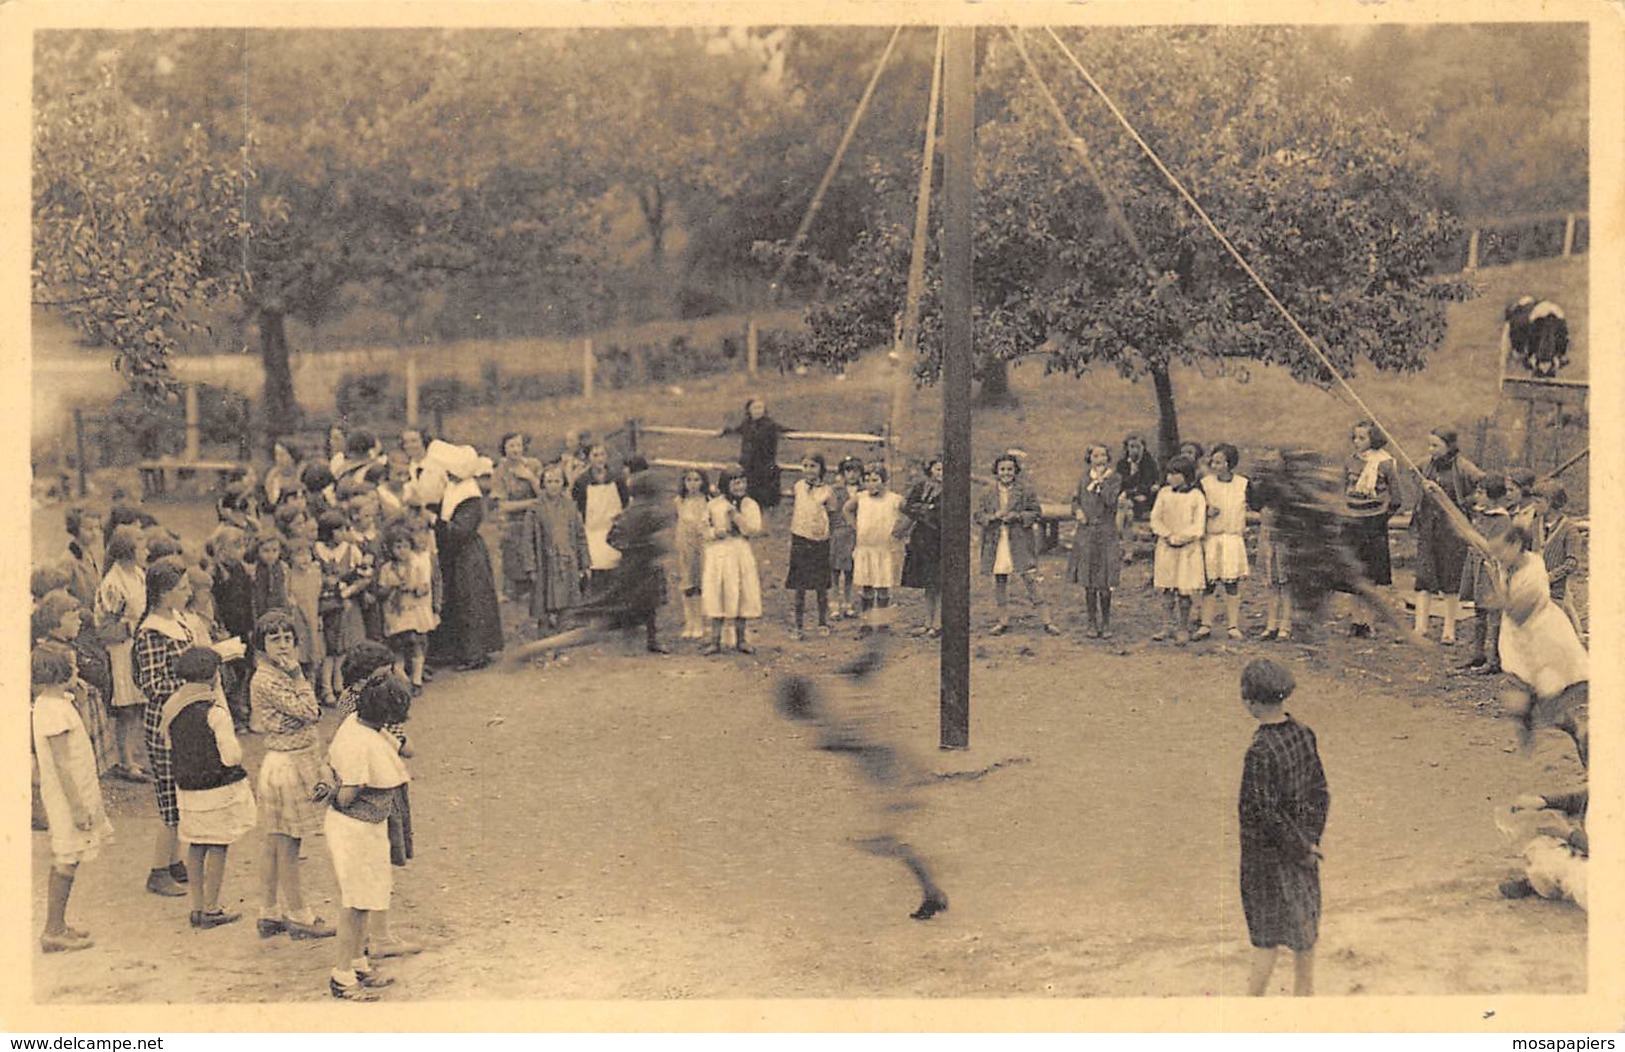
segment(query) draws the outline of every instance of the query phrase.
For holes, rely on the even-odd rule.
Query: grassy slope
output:
[[[886,420],[893,374],[883,356],[870,356],[842,382],[823,374],[800,377],[765,374],[754,382],[742,375],[718,377],[676,388],[606,393],[590,405],[578,399],[486,409],[447,417],[447,431],[468,441],[493,442],[505,430],[522,427],[536,435],[538,450],[547,453],[569,427],[590,427],[602,433],[632,415],[649,422],[709,427],[737,417],[744,399],[755,390],[767,395],[775,418],[806,429],[872,430]],[[1352,379],[1361,396],[1411,455],[1422,455],[1427,431],[1440,423],[1457,425],[1469,445],[1475,421],[1497,413],[1497,354],[1502,308],[1524,291],[1559,300],[1567,309],[1576,341],[1571,375],[1584,375],[1587,289],[1585,258],[1544,261],[1480,272],[1480,297],[1451,307],[1448,335],[1423,372],[1406,377],[1367,373]],[[1085,441],[1103,440],[1115,447],[1128,430],[1154,432],[1156,415],[1152,388],[1100,372],[1080,379],[1043,376],[1041,363],[1031,360],[1013,371],[1018,407],[977,411],[975,419],[975,459],[981,465],[1000,449],[1016,445],[1031,453],[1030,467],[1043,494],[1052,498],[1069,493]],[[1338,395],[1294,382],[1284,371],[1259,367],[1245,384],[1233,378],[1208,379],[1190,368],[1174,374],[1183,435],[1204,442],[1231,441],[1248,454],[1272,446],[1297,446],[1341,454],[1348,426],[1362,414]],[[929,388],[913,396],[910,435],[936,436],[941,405],[939,393]],[[651,447],[664,455],[730,456],[730,443],[663,439]],[[908,451],[928,452],[935,438]]]

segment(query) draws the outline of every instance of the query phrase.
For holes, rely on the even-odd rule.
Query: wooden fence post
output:
[[[197,384],[187,384],[184,398],[185,414],[185,435],[184,458],[189,461],[197,461],[200,457],[200,429]]]
[[[1490,421],[1488,417],[1479,417],[1475,429],[1474,462],[1484,467]]]
[[[746,342],[747,358],[747,373],[752,376],[757,375],[758,369],[759,341],[759,333],[757,323],[753,319],[747,322]]]
[[[594,388],[595,356],[593,340],[589,338],[583,341],[582,380],[582,391],[584,399],[589,401],[593,398]]]
[[[444,440],[446,439],[443,408],[437,403],[433,410],[434,423],[433,430],[434,435]]]
[[[87,465],[87,456],[83,414],[81,408],[75,407],[73,413],[75,431],[78,483],[78,494],[81,499],[88,495]]]
[[[1467,261],[1463,271],[1469,272],[1478,270],[1480,242],[1480,230],[1474,229],[1471,233],[1469,239]]]
[[[1562,252],[1562,256],[1566,258],[1572,256],[1576,227],[1576,214],[1571,212],[1566,214]]]
[[[628,436],[629,450],[629,455],[636,455],[639,450],[640,426],[638,418],[628,418],[625,423],[625,432]]]
[[[415,428],[419,425],[420,403],[418,362],[416,351],[408,352],[406,363],[406,423],[409,428]]]

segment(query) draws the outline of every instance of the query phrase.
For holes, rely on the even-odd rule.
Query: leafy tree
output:
[[[578,99],[583,130],[589,130],[595,141],[586,161],[609,184],[625,190],[637,203],[649,244],[651,262],[658,268],[664,263],[666,237],[677,212],[700,216],[718,199],[736,193],[750,167],[751,144],[781,113],[786,99],[774,65],[775,44],[743,30],[685,28],[593,31],[574,36],[571,59],[582,89]]]
[[[202,130],[194,126],[166,136],[156,129],[153,116],[133,106],[120,85],[120,54],[93,37],[43,32],[36,39],[33,158],[33,282],[35,303],[55,308],[90,340],[113,348],[116,366],[136,390],[153,399],[168,394],[166,360],[176,345],[176,335],[191,327],[192,308],[230,290],[234,278],[219,265],[239,244],[245,230],[239,208],[244,171],[238,158],[216,156]]]
[[[1460,225],[1442,205],[1435,175],[1404,140],[1377,122],[1349,117],[1345,86],[1331,75],[1336,42],[1311,31],[1271,28],[1157,28],[1072,33],[1067,41],[1345,376],[1363,362],[1384,370],[1419,370],[1444,333],[1444,303],[1471,292],[1463,281],[1432,276],[1432,259]],[[1178,447],[1177,408],[1170,370],[1174,363],[1207,363],[1223,372],[1259,362],[1288,368],[1299,380],[1326,385],[1331,378],[1076,76],[1030,34],[1027,41],[1102,175],[1100,186],[1086,175],[1007,39],[990,40],[978,115],[975,341],[983,364],[1042,353],[1050,370],[1079,375],[1105,366],[1132,380],[1150,377],[1157,393],[1160,445],[1165,453]],[[826,358],[839,360],[886,341],[902,301],[909,240],[900,201],[912,197],[912,177],[898,169],[876,179],[890,207],[877,211],[849,266],[826,268],[829,296],[808,311],[813,344]],[[925,299],[921,338],[926,379],[936,374],[940,344],[938,284],[933,275]],[[1114,200],[1139,246],[1130,244],[1111,215]]]
[[[1355,99],[1396,129],[1412,136],[1415,144],[1437,167],[1447,196],[1459,211],[1473,218],[1585,209],[1588,195],[1588,73],[1586,28],[1580,24],[1385,25],[1375,28],[1353,48],[1348,65]]]
[[[219,294],[237,276],[236,292],[256,322],[265,377],[264,415],[273,431],[297,426],[300,415],[291,380],[286,318],[318,323],[342,308],[345,290],[370,286],[406,298],[458,275],[496,284],[518,280],[575,286],[593,270],[581,249],[589,222],[580,179],[571,178],[572,122],[557,120],[577,86],[559,57],[563,38],[509,32],[252,30],[119,34],[119,47],[145,61],[127,91],[155,139],[184,137],[193,152],[184,159],[130,151],[129,165],[147,185],[187,184],[223,169],[209,157],[250,156],[256,171],[246,188],[247,216],[200,208],[163,214],[162,237],[189,235],[205,245],[195,256],[193,296]],[[61,107],[43,112],[39,166],[72,172],[84,145],[62,137],[77,125],[86,97],[66,92]],[[142,368],[160,377],[171,343],[159,324]],[[57,242],[36,238],[43,273],[65,269]],[[65,198],[60,226],[86,222],[90,197]],[[54,56],[65,71],[84,63],[83,43]],[[233,203],[246,195],[239,182],[215,179],[210,188],[230,187]],[[177,325],[184,321],[178,308],[159,319]],[[119,208],[141,214],[133,197],[125,197]],[[107,317],[107,305],[96,300],[88,313]]]

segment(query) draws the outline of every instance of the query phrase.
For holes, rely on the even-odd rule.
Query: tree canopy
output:
[[[1445,301],[1471,293],[1465,282],[1431,273],[1441,245],[1459,233],[1431,168],[1380,122],[1349,116],[1344,86],[1332,77],[1318,52],[1336,45],[1309,32],[1274,28],[1105,30],[1064,34],[1069,45],[1345,376],[1364,363],[1386,370],[1418,370],[1443,334]],[[1102,176],[1099,185],[1087,174],[1007,37],[990,42],[978,115],[975,334],[979,353],[992,362],[1041,353],[1050,369],[1079,375],[1104,366],[1132,380],[1150,376],[1157,387],[1163,444],[1177,446],[1178,427],[1169,370],[1175,362],[1235,369],[1254,361],[1288,368],[1300,380],[1327,384],[1331,377],[1055,50],[1029,35],[1027,44]],[[814,347],[835,360],[887,341],[903,297],[909,239],[901,208],[877,211],[850,265],[827,268],[828,295],[808,311]],[[924,303],[921,342],[928,378],[940,349],[935,278]],[[912,196],[912,185],[901,168],[878,177],[888,197]],[[1113,201],[1133,234],[1132,243],[1113,219]]]

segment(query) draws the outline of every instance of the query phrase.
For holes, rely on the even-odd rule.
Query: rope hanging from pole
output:
[[[905,302],[901,321],[898,372],[895,382],[890,417],[890,441],[887,446],[888,469],[895,478],[898,466],[895,461],[899,451],[899,438],[906,413],[918,358],[919,326],[925,275],[925,260],[929,231],[929,218],[935,157],[936,124],[940,104],[945,35],[939,27],[937,34],[915,215]]]
[[[1089,151],[1087,143],[1073,128],[1027,50],[1020,34],[1015,27],[1008,27],[1008,31],[1023,61],[1067,139],[1069,146],[1079,159],[1092,182],[1106,203],[1108,215],[1150,277],[1155,278],[1159,271],[1128,220],[1116,195],[1106,181]]]
[[[822,204],[823,199],[866,112],[879,80],[903,28],[897,25],[888,41],[827,168],[813,195],[801,222],[790,243],[789,248],[770,285],[773,295],[777,295],[783,281]]]
[[[1214,236],[1336,382],[1372,423],[1393,438],[1392,434],[1342,375],[1264,280],[1223,232],[1175,174],[1171,171],[1051,26],[1045,27],[1045,31],[1136,144]],[[1396,439],[1391,443],[1412,471],[1421,474],[1421,468]]]

